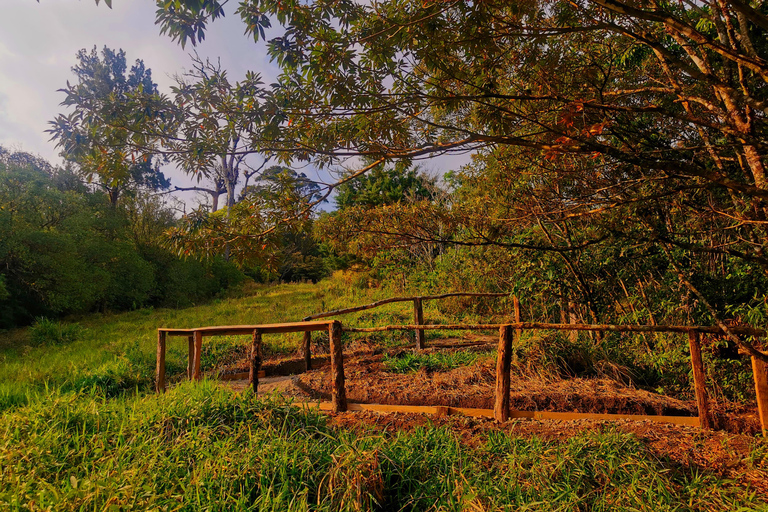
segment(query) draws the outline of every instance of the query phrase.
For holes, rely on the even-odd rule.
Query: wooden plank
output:
[[[203,337],[201,332],[196,331],[193,333],[194,343],[194,351],[193,374],[193,378],[196,382],[201,380],[201,362],[202,340]]]
[[[662,423],[669,423],[688,426],[699,426],[700,422],[698,417],[693,417],[642,415],[608,414],[592,413],[577,413],[538,411],[533,414],[534,419],[574,420],[590,419],[593,420],[618,420],[647,421]]]
[[[368,328],[355,328],[345,327],[344,332],[377,332],[401,330],[413,330],[417,327],[427,330],[497,330],[503,325],[510,325],[513,329],[530,330],[594,331],[635,332],[660,332],[687,333],[692,331],[703,333],[724,334],[719,326],[684,326],[674,325],[670,326],[654,325],[580,324],[565,324],[534,322],[516,322],[509,324],[448,324],[440,325],[436,324],[424,325],[391,325]],[[729,328],[732,333],[739,335],[764,336],[767,332],[762,329],[735,326]],[[767,356],[767,352],[762,352]]]
[[[193,376],[193,369],[195,349],[194,336],[190,334],[187,338],[188,338],[188,357],[187,376],[188,380],[192,380]]]
[[[423,318],[423,310],[422,303],[421,299],[417,297],[413,299],[414,313],[414,322],[416,325],[420,325],[424,323]],[[415,329],[415,345],[417,350],[423,350],[425,343],[425,331],[422,329]]]
[[[499,336],[499,344],[497,354],[496,377],[496,383],[494,409],[494,418],[500,422],[504,422],[509,419],[510,399],[510,391],[511,351],[512,331],[510,327],[506,326],[501,326]]]
[[[305,371],[311,371],[311,342],[312,336],[310,331],[306,331],[303,335],[303,346],[305,362]]]
[[[220,380],[225,381],[250,380],[250,371],[245,372],[241,372],[229,374],[221,375],[219,377]],[[266,372],[263,370],[258,370],[258,378],[262,379],[266,377]]]
[[[418,298],[423,301],[426,300],[436,300],[451,297],[465,296],[482,297],[505,297],[509,295],[508,293],[488,293],[466,292],[455,292],[437,295],[425,296],[395,297],[374,302],[369,304],[319,313],[308,316],[303,319],[305,321],[362,311],[382,306],[387,304],[399,302],[407,302],[412,301]]]
[[[754,357],[751,357],[758,409],[762,430],[763,436],[768,436],[768,364]]]
[[[700,344],[700,336],[698,332],[688,332],[689,338],[689,345],[694,383],[694,388],[697,404],[700,421],[702,429],[708,430],[712,428],[711,416],[709,410],[709,405],[705,374]]]
[[[157,393],[165,392],[166,388],[166,333],[158,330],[157,347],[156,370],[156,384],[155,389]]]
[[[331,360],[332,398],[333,410],[336,412],[342,412],[347,410],[347,404],[345,386],[345,380],[343,362],[342,327],[340,322],[335,321],[330,324],[329,329]]]
[[[327,329],[329,325],[329,321],[320,321],[316,322],[302,322],[250,325],[218,326],[200,327],[192,329],[161,329],[171,336],[185,336],[191,333],[200,332],[204,336],[233,335],[251,335],[255,329],[259,329],[262,334],[315,331],[321,331]]]
[[[699,417],[636,415],[585,413],[575,413],[536,411],[524,411],[510,410],[509,418],[528,419],[548,419],[565,421],[589,419],[613,421],[617,420],[648,421],[660,423],[667,423],[685,426],[699,426]],[[433,414],[437,415],[444,414],[445,406],[420,406],[348,403],[348,411],[357,412],[367,411],[385,413]],[[494,411],[490,409],[447,407],[449,415],[461,415],[486,418],[494,418]],[[297,407],[317,409],[325,411],[334,411],[333,404],[329,402],[293,402]]]
[[[250,361],[249,382],[254,394],[258,393],[259,373],[262,361],[262,337],[260,329],[255,329],[252,333],[252,340],[250,354]]]

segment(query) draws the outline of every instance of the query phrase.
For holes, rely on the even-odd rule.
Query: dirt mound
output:
[[[384,370],[383,355],[367,349],[345,354],[346,397],[350,402],[395,405],[422,405],[492,409],[494,404],[495,382],[495,363],[492,358],[481,358],[476,364],[447,371],[420,371],[413,373],[392,373]],[[512,374],[510,404],[513,410],[646,415],[697,416],[696,402],[680,400],[639,389],[605,378],[549,380],[523,375]],[[304,359],[294,356],[266,360],[263,366],[267,378],[260,381],[260,393],[276,391],[300,400],[331,400],[329,357],[325,355],[312,358],[313,370],[304,374]],[[712,404],[715,428],[735,433],[754,434],[760,432],[759,421],[754,408],[729,404]],[[245,360],[226,369],[229,374],[240,372],[238,378],[247,379],[247,366]],[[295,375],[291,378],[281,380],[279,385],[272,387],[269,378],[284,375]],[[245,389],[248,381],[235,381],[230,385],[236,389]]]
[[[378,356],[350,357],[345,363],[347,399],[353,402],[410,405],[440,405],[454,407],[493,408],[495,385],[495,370],[493,361],[484,360],[477,364],[444,372],[430,372],[422,370],[415,373],[397,374],[384,371],[382,357]],[[511,409],[545,411],[696,416],[695,405],[671,398],[628,387],[606,379],[572,379],[553,382],[527,378],[518,378],[513,374],[511,384]],[[309,398],[330,400],[330,375],[326,369],[300,374],[295,383]]]

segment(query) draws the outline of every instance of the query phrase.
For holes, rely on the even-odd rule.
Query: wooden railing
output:
[[[364,305],[318,313],[305,317],[302,321],[308,321],[321,318],[325,318],[372,309],[391,303],[404,302],[413,302],[414,320],[415,345],[418,351],[425,347],[425,334],[424,330],[417,327],[424,323],[423,308],[423,302],[430,300],[439,300],[452,297],[508,297],[512,294],[505,293],[461,292],[452,292],[438,295],[399,297],[385,299]],[[517,297],[513,297],[514,303],[515,321],[520,321],[519,301]],[[305,335],[305,349],[310,341]]]
[[[188,329],[158,328],[156,391],[161,392],[166,389],[165,368],[166,344],[168,336],[187,337],[189,346],[188,379],[201,380],[200,361],[203,337],[221,335],[251,335],[249,384],[257,392],[262,359],[262,335],[273,333],[304,332],[306,368],[311,369],[310,339],[312,331],[328,330],[330,340],[332,389],[330,409],[338,412],[347,410],[343,357],[342,332],[360,333],[402,330],[463,330],[467,331],[499,330],[493,417],[499,421],[506,421],[512,417],[527,417],[534,413],[510,410],[511,353],[513,345],[525,330],[592,331],[674,333],[686,333],[688,337],[698,414],[698,425],[706,429],[712,427],[700,342],[700,333],[721,334],[721,328],[712,326],[667,326],[595,324],[559,324],[532,322],[520,322],[501,324],[473,324],[429,325],[421,323],[410,325],[392,325],[368,328],[344,328],[340,321],[309,321],[293,323],[207,327]],[[768,435],[768,366],[762,359],[751,355],[759,416],[764,435]],[[730,331],[736,335],[766,337],[766,330],[747,327],[731,327]],[[692,418],[656,417],[660,421],[689,424]],[[597,417],[593,414],[569,413],[546,413],[550,416],[565,415],[570,419],[578,417]],[[379,406],[371,405],[367,408],[384,407],[391,409],[415,409],[411,406]],[[473,410],[475,415],[491,415],[491,411]],[[598,415],[602,417],[626,418],[626,415]],[[435,411],[459,410],[454,408],[436,407]],[[515,317],[520,318],[518,306]],[[654,419],[643,415],[643,419]]]

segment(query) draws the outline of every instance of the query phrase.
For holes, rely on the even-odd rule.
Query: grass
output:
[[[196,386],[183,382],[160,397],[150,393],[155,363],[156,328],[295,321],[313,312],[380,300],[387,292],[356,289],[337,279],[314,285],[253,286],[209,304],[181,310],[149,309],[114,315],[91,315],[60,323],[41,323],[44,336],[33,339],[34,330],[15,330],[0,335],[0,510],[316,510],[320,511],[353,510],[721,510],[754,509],[765,505],[742,485],[688,465],[682,466],[660,457],[632,435],[610,428],[552,440],[506,432],[473,433],[471,442],[449,427],[426,426],[407,432],[386,433],[362,428],[350,430],[329,425],[325,416],[298,409],[276,397],[262,398],[229,392],[208,381]],[[392,358],[405,372],[415,368],[446,369],[470,363],[484,354],[460,351]],[[341,318],[355,327],[407,322],[409,305],[394,304]],[[250,341],[245,337],[206,338],[202,366],[212,369]],[[186,368],[186,340],[171,337],[168,355],[168,374],[182,375]],[[288,353],[299,347],[300,334],[265,336],[268,353]],[[366,341],[395,346],[410,342],[410,334],[387,334]],[[749,452],[755,470],[764,471],[767,457],[763,442]],[[437,323],[458,320],[427,306],[424,318]]]
[[[52,392],[44,399],[0,417],[0,510],[289,510],[293,511],[428,510],[733,510],[760,505],[759,501],[734,483],[659,459],[633,436],[608,428],[559,442],[495,431],[480,435],[476,446],[467,445],[451,428],[428,426],[389,435],[375,430],[349,430],[331,427],[322,415],[294,407],[276,397],[256,399],[251,393],[234,394],[208,382],[198,385],[183,384],[162,396],[149,395],[108,399],[86,392],[72,393]]]
[[[482,357],[488,357],[488,353],[482,353],[458,350],[456,351],[450,351],[423,353],[415,352],[402,352],[395,355],[384,354],[383,363],[386,370],[393,373],[414,373],[422,369],[429,371],[447,371],[464,366],[471,366]]]

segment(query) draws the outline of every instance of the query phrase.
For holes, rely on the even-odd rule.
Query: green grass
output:
[[[658,457],[634,436],[609,428],[560,440],[496,432],[480,434],[469,444],[451,428],[424,427],[408,432],[352,431],[327,425],[326,416],[299,410],[276,398],[256,399],[250,394],[233,394],[208,381],[198,385],[181,383],[161,397],[150,393],[155,365],[156,328],[296,321],[314,312],[380,300],[387,292],[355,289],[335,279],[313,285],[252,286],[209,304],[181,310],[151,309],[113,315],[84,316],[62,323],[40,322],[42,335],[33,340],[34,330],[15,330],[0,335],[0,510],[446,510],[733,510],[763,506],[743,485]],[[470,363],[484,354],[458,351],[393,358],[405,368],[447,369]],[[345,325],[366,326],[408,322],[409,304],[392,304],[384,308],[341,317]],[[210,370],[249,343],[248,337],[205,338],[202,364]],[[169,339],[168,373],[180,377],[186,370],[186,339]],[[267,353],[285,353],[297,349],[301,334],[265,336]],[[366,341],[393,347],[410,342],[411,333],[386,333]],[[764,472],[766,453],[763,442],[752,449],[753,466]],[[425,317],[431,322],[455,322],[437,309],[426,308]]]
[[[482,353],[458,350],[452,351],[423,353],[415,352],[402,352],[395,355],[391,355],[385,354],[383,360],[384,368],[388,371],[394,373],[414,373],[422,369],[429,371],[446,371],[465,366],[470,366],[477,362],[480,357],[488,357],[489,353]]]
[[[733,510],[760,504],[735,483],[659,459],[634,437],[609,428],[559,441],[492,431],[479,437],[479,446],[466,445],[450,428],[422,427],[390,435],[371,430],[351,431],[328,426],[324,415],[302,411],[277,398],[256,399],[251,393],[233,394],[211,383],[183,384],[166,394],[108,399],[89,393],[50,392],[45,398],[0,417],[0,510],[316,510],[325,511],[364,510]]]

